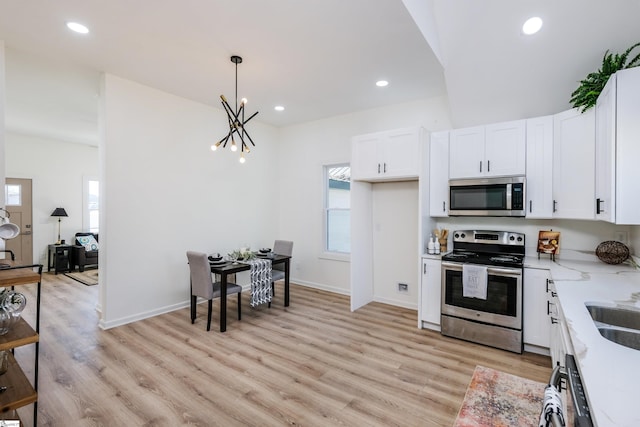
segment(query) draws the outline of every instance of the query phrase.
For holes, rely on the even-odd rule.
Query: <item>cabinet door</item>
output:
[[[421,292],[420,317],[421,320],[436,325],[440,325],[441,303],[441,264],[440,260],[434,259],[423,258],[422,263]]]
[[[616,217],[615,212],[615,145],[616,140],[615,129],[616,101],[616,76],[614,73],[610,78],[599,96],[595,107],[596,121],[595,193],[596,213],[596,218],[604,221],[615,222]]]
[[[484,142],[485,136],[485,127],[475,127],[473,128],[457,129],[450,132],[449,171],[449,176],[451,179],[466,178],[470,178],[482,176],[486,171],[486,165],[484,165],[484,154],[485,146]]]
[[[386,132],[385,138],[379,142],[378,151],[378,160],[381,165],[381,174],[385,176],[385,179],[394,178],[417,178],[419,174],[419,150],[420,128],[410,128]]]
[[[365,180],[377,178],[379,165],[378,160],[378,145],[382,137],[379,133],[367,135],[357,136],[352,139],[351,175],[353,180]]]
[[[430,215],[433,217],[444,217],[448,216],[448,211],[449,189],[448,185],[449,163],[449,132],[445,131],[431,134],[430,147],[430,169],[429,173],[430,203]]]
[[[640,180],[640,167],[637,166],[640,154],[640,68],[634,67],[629,69],[621,70],[616,73],[616,83],[617,89],[616,100],[615,135],[616,139],[615,166],[615,203],[616,207],[615,216],[615,222],[619,224],[629,224],[636,225],[640,224],[640,197],[638,197],[638,184]]]
[[[526,120],[518,120],[509,122],[487,125],[485,129],[485,161],[483,168],[485,176],[500,176],[521,175],[525,175],[526,157]]]
[[[554,201],[554,218],[595,219],[595,205],[594,201],[595,189],[595,111],[591,109],[582,114],[576,108],[554,115],[553,195]]]
[[[548,319],[547,304],[547,281],[550,277],[548,270],[534,269],[527,268],[524,270],[523,299],[524,303],[523,316],[523,333],[524,343],[546,348],[550,347],[550,323]]]
[[[553,214],[553,120],[553,115],[526,120],[526,185],[525,189],[527,201],[526,210],[526,218],[552,218]]]

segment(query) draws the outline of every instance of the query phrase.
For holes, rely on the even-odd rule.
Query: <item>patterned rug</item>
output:
[[[86,270],[83,272],[75,272],[63,273],[67,276],[85,285],[90,286],[98,284],[98,269],[92,269],[90,270]]]
[[[517,427],[538,426],[546,384],[530,380],[477,365],[464,399],[453,427]]]

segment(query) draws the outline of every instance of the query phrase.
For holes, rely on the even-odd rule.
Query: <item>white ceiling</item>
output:
[[[256,119],[279,127],[381,106],[447,94],[455,127],[549,114],[569,108],[568,100],[578,81],[599,66],[605,50],[622,51],[640,39],[640,0],[516,0],[212,0],[107,1],[85,0],[28,1],[0,0],[0,37],[7,49],[7,130],[85,142],[97,142],[97,97],[100,72],[104,71],[190,99],[218,107],[222,93],[233,103],[235,66],[228,58],[235,53],[245,59],[238,67],[238,95],[249,97],[248,112],[260,111]],[[540,33],[529,38],[520,34],[521,23],[531,15],[540,15],[546,23]],[[87,36],[70,33],[63,24],[71,20],[82,22],[92,30]],[[391,82],[383,90],[373,85],[381,77]],[[274,105],[285,105],[285,112],[274,112]]]

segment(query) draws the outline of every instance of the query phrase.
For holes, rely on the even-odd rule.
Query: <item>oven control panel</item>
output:
[[[525,246],[525,234],[521,233],[504,231],[491,231],[469,230],[456,230],[453,234],[453,242],[468,243],[493,244],[515,246]]]

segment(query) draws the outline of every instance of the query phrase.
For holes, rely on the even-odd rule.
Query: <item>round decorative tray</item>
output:
[[[609,264],[619,264],[625,261],[629,258],[630,254],[629,248],[621,242],[615,241],[605,241],[600,243],[596,249],[596,256],[602,261]]]

